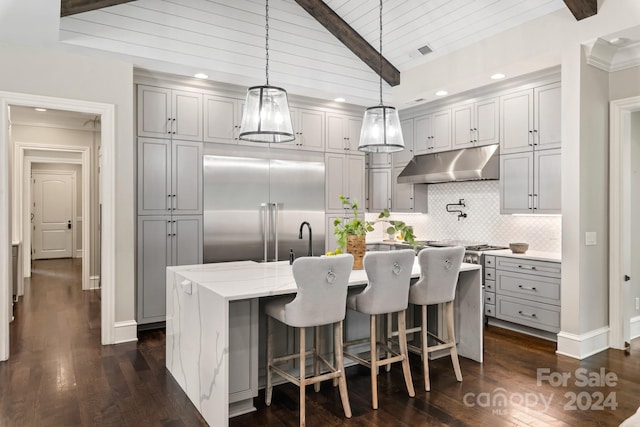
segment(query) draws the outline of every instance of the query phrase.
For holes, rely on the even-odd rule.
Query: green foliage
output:
[[[365,236],[367,232],[373,231],[376,223],[383,222],[390,224],[386,229],[386,233],[395,235],[399,233],[403,240],[410,245],[415,246],[415,238],[412,227],[407,225],[403,221],[393,220],[389,220],[390,214],[387,208],[381,212],[376,220],[372,221],[365,221],[359,214],[357,200],[352,201],[341,194],[340,199],[344,209],[351,211],[353,218],[346,220],[337,217],[334,221],[334,233],[337,237],[337,251],[346,252],[347,236],[351,235],[360,236]]]

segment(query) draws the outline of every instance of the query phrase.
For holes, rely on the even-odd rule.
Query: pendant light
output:
[[[382,84],[382,0],[380,0],[380,49],[379,53],[380,59],[380,78],[379,82],[380,92],[380,103],[378,106],[370,107],[365,110],[358,150],[372,153],[385,152],[387,153],[400,151],[404,149],[404,142],[401,130],[400,122],[397,110],[393,107],[383,105]]]
[[[286,90],[282,88],[269,85],[269,7],[268,0],[266,0],[265,15],[266,22],[265,27],[266,73],[266,84],[262,86],[256,86],[248,88],[244,109],[239,138],[243,140],[266,143],[281,143],[295,140],[291,121]]]

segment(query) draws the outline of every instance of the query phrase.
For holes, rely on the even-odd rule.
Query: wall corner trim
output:
[[[608,326],[597,329],[578,335],[562,331],[558,333],[557,348],[556,354],[558,354],[581,360],[609,348],[609,334],[610,328]]]
[[[133,320],[129,320],[131,321],[115,322],[115,335],[114,344],[137,341],[137,322]]]

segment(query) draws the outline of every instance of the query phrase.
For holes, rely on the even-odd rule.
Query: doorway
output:
[[[610,347],[629,351],[631,339],[640,336],[640,269],[637,262],[631,260],[640,257],[640,228],[632,218],[637,218],[640,213],[640,97],[633,97],[610,102],[610,230],[610,304],[609,308],[610,324]]]

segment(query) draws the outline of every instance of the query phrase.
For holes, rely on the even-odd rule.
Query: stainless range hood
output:
[[[408,164],[398,177],[397,182],[410,184],[427,183],[438,183],[460,181],[499,179],[499,144],[482,146],[415,156]]]

